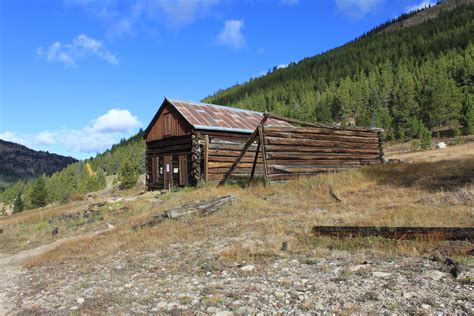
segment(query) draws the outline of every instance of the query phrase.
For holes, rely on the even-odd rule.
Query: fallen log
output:
[[[206,216],[215,212],[221,207],[228,204],[232,204],[235,199],[234,195],[228,195],[222,197],[198,203],[193,203],[184,205],[180,207],[166,210],[162,213],[155,215],[148,221],[142,224],[134,226],[132,230],[137,230],[143,228],[156,226],[166,219],[178,219],[185,216],[197,213],[202,216]]]
[[[341,238],[354,237],[369,237],[373,236],[400,240],[405,239],[413,239],[423,237],[432,238],[442,240],[474,240],[474,228],[470,227],[388,227],[366,226],[315,226],[312,230],[316,236],[333,236]]]

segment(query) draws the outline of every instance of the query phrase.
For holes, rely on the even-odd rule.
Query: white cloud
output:
[[[8,131],[3,131],[5,132],[0,132],[0,139],[4,140],[5,141],[13,142],[15,143],[24,145],[25,144],[25,140],[14,132]]]
[[[54,136],[55,138],[55,134],[50,132],[44,131],[45,132],[41,132],[37,135],[36,136],[35,140],[38,144],[43,145],[50,145],[55,143]]]
[[[80,34],[74,38],[70,44],[63,44],[58,41],[55,42],[46,49],[40,48],[37,51],[38,55],[50,62],[57,62],[62,63],[68,66],[77,66],[77,61],[85,58],[91,56],[99,57],[100,58],[111,64],[116,64],[119,62],[116,56],[108,50],[102,42],[94,39],[84,34]]]
[[[92,129],[93,132],[107,133],[120,132],[125,132],[137,127],[141,126],[141,124],[136,116],[133,116],[128,110],[112,109],[105,114],[95,119]]]
[[[416,4],[406,7],[406,10],[407,12],[416,11],[427,7],[436,5],[436,1],[432,0],[422,0],[420,3]]]
[[[345,14],[354,17],[359,18],[365,15],[376,8],[380,4],[382,0],[336,0],[336,5],[338,9]]]
[[[300,0],[281,0],[281,2],[282,4],[291,6],[298,5],[300,2]]]
[[[281,64],[277,66],[277,69],[283,69],[288,67],[288,64]]]
[[[78,6],[103,23],[106,29],[107,35],[112,38],[120,37],[130,35],[134,35],[140,32],[148,32],[152,34],[156,34],[158,24],[174,28],[179,28],[191,24],[200,19],[208,15],[210,9],[218,5],[223,0],[132,0],[128,1],[108,0],[63,0],[67,6]]]
[[[81,129],[75,129],[61,128],[55,131],[43,131],[37,134],[24,134],[20,135],[10,131],[0,132],[0,139],[21,144],[33,149],[55,151],[59,148],[64,148],[71,155],[82,153],[91,154],[102,151],[109,148],[125,137],[131,136],[135,129],[142,126],[137,117],[133,115],[127,110],[115,109],[111,109],[105,114],[91,121],[91,126],[86,126]]]
[[[245,39],[243,33],[242,35],[242,30],[244,26],[244,22],[241,20],[226,20],[223,28],[219,34],[217,38],[218,42],[223,45],[229,46],[233,48],[238,49],[243,47],[245,43]]]

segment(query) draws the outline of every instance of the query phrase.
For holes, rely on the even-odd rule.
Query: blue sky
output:
[[[165,96],[198,101],[217,90],[265,73],[268,69],[320,53],[349,41],[376,26],[409,10],[435,2],[426,0],[175,0],[0,0],[0,139],[18,142],[33,148],[81,158],[89,157],[108,148],[123,137],[131,136],[141,127],[146,127]]]

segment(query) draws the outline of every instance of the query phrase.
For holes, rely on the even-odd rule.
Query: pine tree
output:
[[[135,169],[134,163],[133,162],[130,157],[126,157],[122,162],[122,163],[119,170],[118,179],[121,183],[121,189],[129,189],[133,187],[136,183],[138,179],[138,175]]]
[[[13,213],[18,213],[23,211],[24,209],[24,205],[22,196],[21,192],[18,192],[16,197],[14,201],[13,208]]]
[[[30,198],[31,200],[31,204],[32,208],[38,208],[46,205],[47,193],[47,191],[45,182],[44,177],[40,177],[34,182]]]

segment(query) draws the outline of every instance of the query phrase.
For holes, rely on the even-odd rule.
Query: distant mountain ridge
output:
[[[77,161],[75,158],[63,156],[42,151],[36,151],[22,145],[6,141],[0,139],[0,191],[4,189],[7,186],[19,180],[25,180],[35,178],[43,174],[50,175],[55,172],[61,170],[70,164]]]

